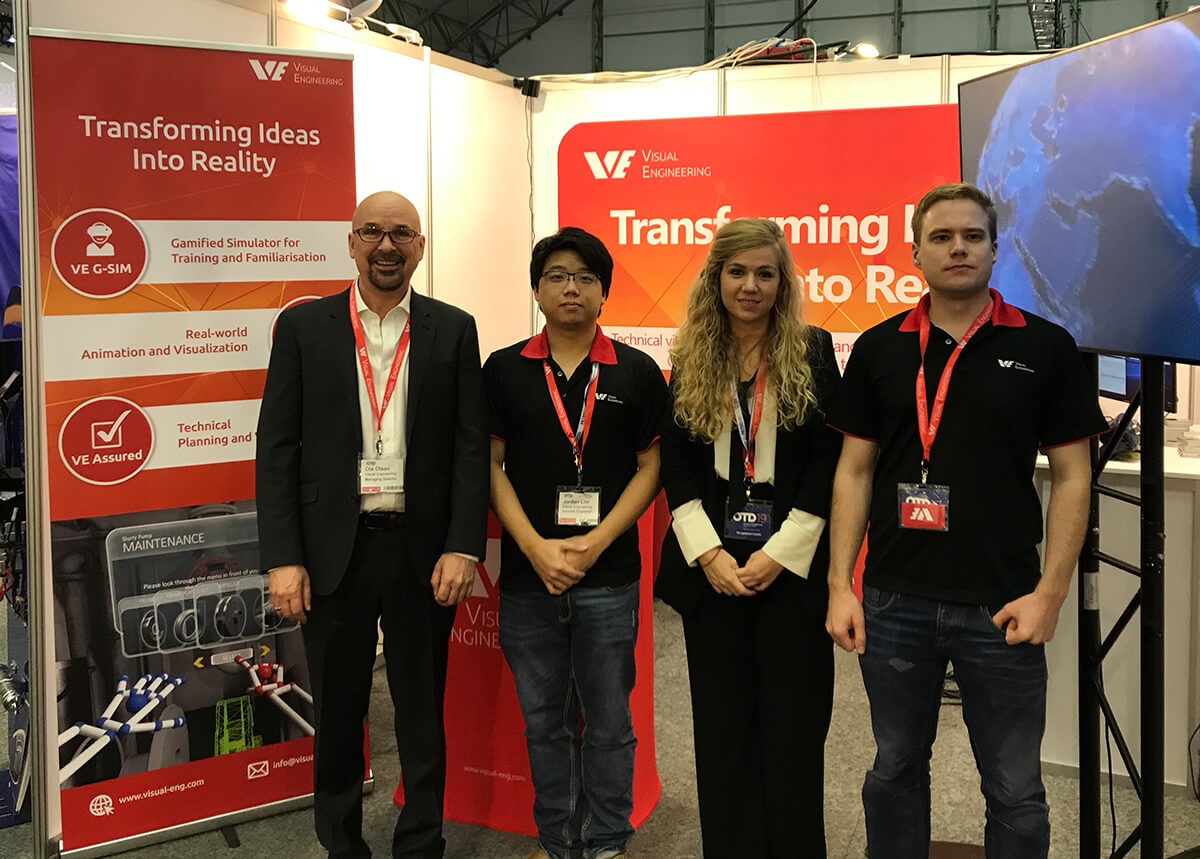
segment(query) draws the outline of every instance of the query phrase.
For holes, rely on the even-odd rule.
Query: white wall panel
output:
[[[473,313],[479,326],[481,356],[531,334],[532,302],[528,271],[531,243],[530,186],[524,100],[519,91],[504,83],[490,82],[435,66],[431,67],[432,124],[432,229],[426,254],[433,295]]]
[[[380,190],[392,190],[407,196],[416,207],[425,230],[429,225],[429,74],[427,61],[409,55],[411,48],[402,53],[366,42],[349,28],[341,29],[336,22],[314,26],[281,18],[278,27],[278,46],[292,49],[350,54],[354,57],[354,89],[356,200]],[[428,266],[421,265],[414,276],[413,285],[420,293],[429,294]],[[347,277],[353,276],[354,270],[347,253]]]
[[[844,61],[833,64],[792,63],[786,66],[755,67],[730,71],[727,75],[726,112],[731,115],[823,109],[863,108],[936,103],[941,101],[941,58],[918,58],[909,60]]]
[[[30,3],[30,27],[36,27],[161,39],[168,38],[224,43],[267,44],[267,7],[271,0],[235,4],[218,0],[88,0],[36,0]]]

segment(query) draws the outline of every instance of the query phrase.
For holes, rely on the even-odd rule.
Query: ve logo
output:
[[[917,504],[913,504],[910,513],[910,521],[919,522],[934,522],[934,517],[931,510],[927,507]]]
[[[276,82],[281,81],[288,65],[288,61],[281,61],[269,60],[264,62],[257,59],[249,59],[249,62],[257,78],[264,81],[270,80]]]
[[[582,153],[595,179],[604,179],[608,178],[619,179],[625,177],[636,150],[628,150],[620,151],[613,150],[605,152],[602,160],[597,152],[589,151]]]

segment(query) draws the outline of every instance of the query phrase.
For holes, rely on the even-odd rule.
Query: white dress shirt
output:
[[[358,317],[362,324],[378,404],[382,407],[385,388],[397,347],[405,324],[409,320],[412,290],[410,286],[399,304],[381,318],[365,304],[356,278],[354,292]],[[406,426],[409,356],[405,353],[392,397],[383,416],[381,427],[383,457],[404,460],[406,453]],[[364,458],[374,458],[376,454],[376,432],[375,419],[362,370],[356,355],[355,360]],[[365,494],[360,497],[361,511],[379,510],[405,511],[405,496],[402,492]]]

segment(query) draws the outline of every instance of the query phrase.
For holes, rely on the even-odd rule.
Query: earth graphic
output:
[[[1200,35],[1175,20],[1027,66],[1016,73],[1001,100],[979,160],[978,183],[998,205],[1000,229],[998,255],[992,281],[1008,300],[1065,326],[1084,348],[1200,361]]]

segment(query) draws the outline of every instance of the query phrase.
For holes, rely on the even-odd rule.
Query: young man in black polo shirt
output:
[[[491,354],[483,369],[491,414],[491,501],[503,528],[500,585],[500,643],[514,676],[526,728],[539,847],[531,857],[606,859],[623,856],[629,835],[635,745],[629,701],[634,681],[641,563],[636,523],[659,490],[658,426],[665,406],[666,386],[659,368],[646,354],[606,337],[596,323],[611,283],[613,260],[601,240],[579,228],[567,227],[535,245],[530,268],[531,284],[547,324],[541,334]]]
[[[927,857],[930,839],[930,759],[946,662],[952,660],[987,805],[985,837],[987,856],[1035,859],[1049,852],[1049,819],[1039,765],[1047,696],[1044,643],[1052,638],[1086,528],[1091,474],[1087,440],[1106,426],[1072,337],[1064,329],[1006,303],[988,284],[996,252],[996,210],[988,196],[968,184],[942,185],[927,192],[913,215],[913,259],[930,288],[917,307],[861,334],[845,370],[841,396],[829,423],[846,435],[834,482],[831,524],[830,603],[826,628],[842,648],[859,652],[878,753],[862,788],[870,859]],[[1038,568],[1043,516],[1032,478],[1039,448],[1049,457],[1051,483],[1043,564]],[[869,521],[870,529],[861,607],[850,586],[852,567]]]

